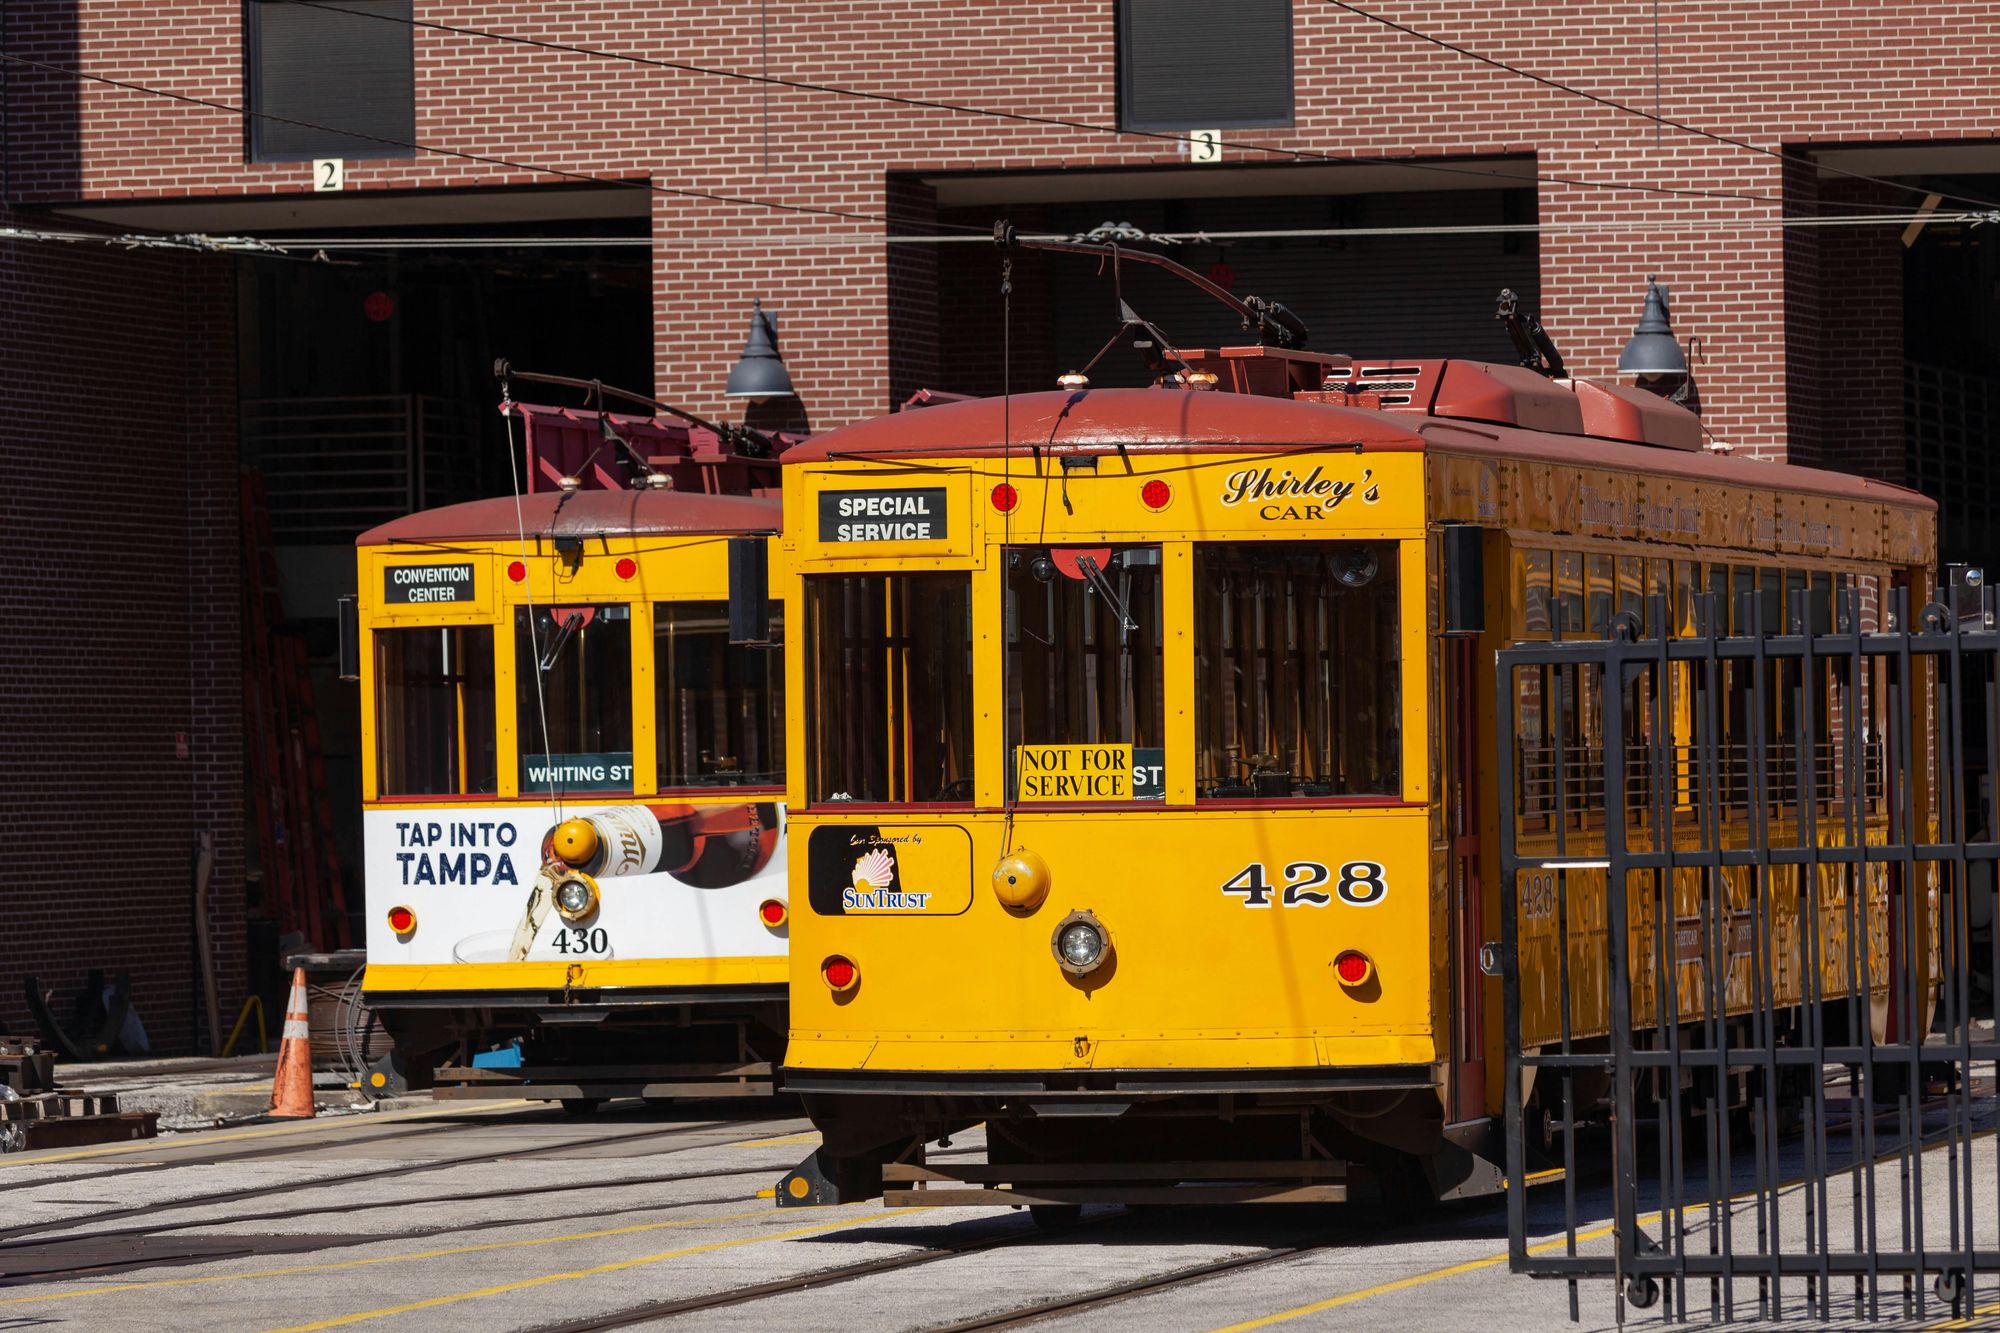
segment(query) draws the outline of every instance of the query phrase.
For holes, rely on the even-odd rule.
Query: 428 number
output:
[[[608,933],[604,927],[588,928],[580,927],[560,928],[554,933],[553,944],[558,953],[568,954],[601,955],[609,952]]]
[[[1242,895],[1245,908],[1267,908],[1273,905],[1272,893],[1281,892],[1280,903],[1286,907],[1300,906],[1325,907],[1336,897],[1352,906],[1372,906],[1382,901],[1387,888],[1382,864],[1361,859],[1340,864],[1337,875],[1321,862],[1302,860],[1286,863],[1282,868],[1283,885],[1273,884],[1263,863],[1252,863],[1220,886],[1225,894]],[[1320,889],[1330,881],[1335,881],[1332,895]]]

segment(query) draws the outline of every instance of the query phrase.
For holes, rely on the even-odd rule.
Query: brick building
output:
[[[1906,218],[1934,193],[1943,218],[2000,198],[2000,13],[1951,4],[1580,3],[1559,8],[1379,0],[1364,15],[1326,0],[1043,0],[1015,5],[724,0],[697,6],[409,0],[13,0],[4,6],[0,227],[374,241],[331,262],[0,239],[0,450],[5,453],[6,689],[0,696],[0,914],[18,971],[70,989],[87,967],[126,972],[158,1046],[196,1044],[189,847],[204,829],[219,839],[212,912],[226,1009],[269,968],[246,845],[237,467],[266,473],[289,609],[321,655],[330,598],[351,575],[347,539],[384,512],[508,485],[485,367],[493,358],[626,384],[717,415],[754,298],[776,313],[798,401],[754,409],[819,429],[885,410],[918,387],[997,392],[1004,340],[1017,385],[1039,387],[1087,357],[1112,330],[1110,290],[1083,261],[1020,256],[1003,328],[999,255],[976,239],[997,217],[1064,234],[1111,221],[1184,235],[1182,262],[1297,308],[1327,351],[1507,357],[1491,306],[1502,285],[1527,295],[1580,375],[1610,375],[1652,272],[1673,288],[1676,331],[1702,342],[1697,374],[1710,430],[1733,447],[1921,483],[1945,500],[1948,555],[1990,560],[1989,356],[1996,339],[1995,228]],[[1219,309],[1139,273],[1126,295],[1181,342],[1228,337]],[[321,673],[336,806],[352,806],[352,697]],[[12,988],[0,993],[0,1025],[24,1022]],[[1191,151],[1186,132],[1214,129],[1220,152]],[[884,244],[884,224],[898,234],[973,240]],[[1097,382],[1136,373],[1115,351]]]

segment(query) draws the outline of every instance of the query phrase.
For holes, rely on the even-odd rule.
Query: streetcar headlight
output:
[[[579,872],[563,878],[556,884],[554,896],[557,910],[564,919],[574,921],[584,918],[595,910],[599,899],[598,888],[594,880]]]
[[[1058,964],[1065,973],[1079,977],[1087,975],[1103,965],[1110,953],[1110,937],[1104,926],[1088,911],[1071,912],[1058,924],[1051,938],[1052,950]]]

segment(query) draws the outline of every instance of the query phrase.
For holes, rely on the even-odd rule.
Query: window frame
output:
[[[1137,98],[1131,54],[1132,6],[1144,0],[1115,0],[1114,15],[1115,110],[1120,130],[1173,133],[1201,129],[1233,130],[1256,129],[1288,129],[1296,127],[1298,104],[1297,81],[1297,13],[1292,0],[1284,0],[1287,12],[1283,70],[1287,107],[1282,119],[1260,116],[1212,117],[1197,123],[1181,117],[1145,117],[1137,113]],[[1227,21],[1227,6],[1216,6],[1223,14],[1222,21]]]
[[[264,139],[270,124],[262,114],[245,114],[243,128],[243,159],[250,164],[308,163],[329,158],[361,160],[415,158],[417,83],[414,32],[414,0],[408,18],[338,15],[315,10],[335,23],[342,19],[390,28],[400,27],[403,45],[400,53],[407,62],[409,90],[410,128],[408,146],[379,141],[366,143],[365,151],[357,151],[353,144],[325,144],[307,151],[280,151],[267,146]],[[241,43],[243,89],[246,108],[251,113],[281,114],[268,107],[265,89],[266,63],[263,57],[264,17],[267,7],[289,0],[243,0]],[[341,138],[352,139],[365,136],[345,133]],[[338,128],[329,126],[326,133],[339,134]]]

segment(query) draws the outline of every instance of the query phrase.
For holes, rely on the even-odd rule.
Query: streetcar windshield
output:
[[[1396,794],[1400,789],[1401,674],[1396,544],[1388,542],[1198,544],[1195,549],[1197,788],[1201,799],[1319,798]]]
[[[970,576],[962,573],[817,575],[806,579],[806,660],[807,800],[911,804],[968,803],[972,800],[972,620]]]
[[[632,791],[632,637],[629,605],[518,606],[515,615],[517,698],[516,724],[522,767],[522,792],[611,790]]]
[[[780,785],[783,780],[784,709],[782,653],[729,643],[728,606],[722,602],[680,602],[655,605],[655,677],[659,782],[663,788],[720,785]],[[774,606],[768,639],[782,643],[782,611]]]
[[[373,633],[377,792],[384,796],[489,794],[497,791],[493,638],[492,627],[430,627],[377,629]]]
[[[1164,796],[1163,788],[1142,776],[1159,772],[1164,752],[1161,550],[1153,545],[1103,548],[1019,547],[1006,551],[1006,667],[1009,780],[1016,792],[1048,799],[1123,799]],[[1132,746],[1129,768],[1138,780],[1097,792],[1077,774],[1049,774],[1048,769],[1083,760],[1046,747],[1120,746],[1118,766],[1127,767],[1121,747]],[[1022,764],[1029,765],[1030,793],[1021,793]]]

